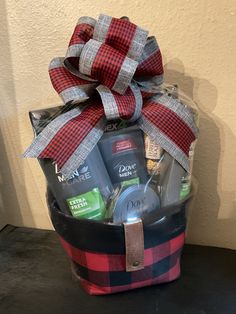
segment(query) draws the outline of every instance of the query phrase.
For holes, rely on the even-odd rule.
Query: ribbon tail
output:
[[[71,120],[79,116],[81,113],[84,107],[78,108],[78,107],[63,114],[62,114],[56,118],[45,127],[37,136],[23,154],[23,157],[28,158],[26,157],[33,158],[39,158],[42,153],[50,143],[55,136],[59,131],[62,128]]]
[[[106,119],[104,115],[97,123],[94,127],[87,135],[77,148],[63,166],[60,170],[60,172],[64,175],[66,179],[70,178],[70,177],[76,169],[78,169],[81,164],[82,164],[93,149],[95,147],[102,136],[103,135],[106,123]]]
[[[61,173],[68,179],[73,173],[85,160],[97,143],[103,134],[106,123],[106,119],[104,115],[104,111],[101,102],[99,101],[92,103],[88,106],[86,105],[72,110],[61,115],[48,124],[34,140],[24,153],[22,157],[47,158],[53,159],[56,162]]]
[[[173,98],[166,95],[159,95],[147,101],[142,111],[142,115],[139,119],[138,122],[139,127],[154,141],[164,149],[174,158],[178,161],[187,172],[189,172],[189,151],[191,143],[196,139],[198,132],[197,126],[196,126],[193,115],[190,110],[176,99]]]
[[[158,144],[172,156],[172,157],[176,159],[187,172],[189,171],[189,162],[187,156],[180,150],[178,146],[165,135],[159,128],[146,118],[142,115],[139,120],[138,124],[141,130],[149,136],[152,140]]]

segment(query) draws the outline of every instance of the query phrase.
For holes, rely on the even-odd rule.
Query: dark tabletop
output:
[[[135,290],[107,296],[90,296],[85,293],[71,274],[69,261],[60,245],[56,234],[52,231],[40,230],[7,226],[0,234],[0,314],[26,314],[31,313],[54,314],[89,314],[96,313],[100,314],[132,313],[137,314],[141,313],[152,314],[156,313],[179,314],[236,314],[236,251],[186,244],[182,260],[182,277],[175,282]]]

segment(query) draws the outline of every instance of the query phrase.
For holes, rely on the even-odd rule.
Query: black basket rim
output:
[[[191,191],[188,196],[179,201],[169,205],[163,207],[146,215],[142,219],[143,225],[146,226],[150,225],[165,217],[170,216],[176,214],[182,210],[182,208],[186,206],[196,193],[196,183],[192,181]],[[113,228],[115,227],[119,228],[123,226],[123,223],[114,223],[104,220],[101,221],[97,220],[76,218],[63,212],[59,210],[59,207],[54,196],[48,186],[47,189],[46,197],[47,201],[47,204],[51,212],[52,208],[56,210],[58,215],[62,216],[67,219],[74,221],[77,221],[77,223],[85,223],[96,226],[104,226]]]

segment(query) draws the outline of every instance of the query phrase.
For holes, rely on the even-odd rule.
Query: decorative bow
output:
[[[88,17],[81,17],[78,22],[71,38],[65,58],[56,58],[51,61],[49,68],[49,73],[52,84],[66,105],[81,104],[66,112],[62,114],[47,125],[35,139],[25,152],[23,157],[51,158],[55,161],[63,174],[68,178],[79,167],[102,136],[107,121],[119,118],[131,121],[137,121],[138,126],[169,153],[188,171],[189,167],[188,158],[189,149],[197,134],[197,130],[191,110],[176,99],[160,92],[160,86],[163,81],[163,69],[161,53],[157,43],[155,37],[147,37],[148,33],[128,20],[114,18],[104,15],[100,15],[98,21]],[[89,106],[81,103],[89,99]]]

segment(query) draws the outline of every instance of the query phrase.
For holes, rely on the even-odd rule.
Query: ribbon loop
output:
[[[129,20],[121,18],[121,19],[114,18],[101,14],[99,17],[94,29],[93,39],[104,43],[110,46],[119,51],[123,54],[132,59],[137,61],[141,55],[143,51],[144,47],[146,43],[148,32],[132,23]]]
[[[81,53],[79,64],[79,71],[83,74],[87,75],[94,79],[98,81],[107,87],[123,95],[131,81],[136,69],[139,63],[127,57],[126,57],[121,53],[108,45],[102,43],[91,39],[85,44]]]
[[[64,59],[62,58],[54,58],[51,62],[49,66],[49,73],[52,84],[54,88],[62,99],[65,104],[69,102],[76,103],[83,102],[89,98],[93,92],[93,91],[97,84],[88,81],[80,78],[76,76],[71,73],[65,68],[63,63]]]

